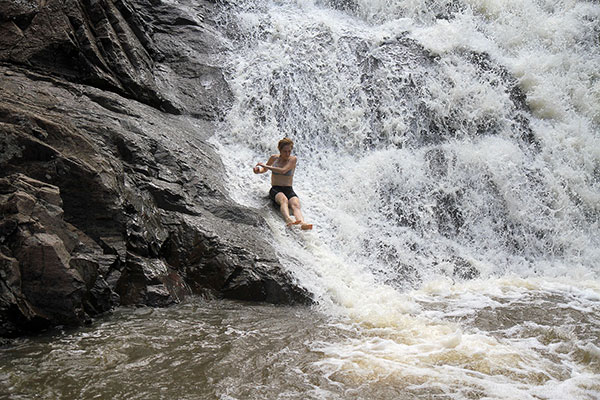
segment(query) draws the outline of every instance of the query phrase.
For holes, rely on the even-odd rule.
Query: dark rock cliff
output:
[[[255,211],[236,205],[227,197],[221,160],[207,141],[231,98],[218,61],[224,47],[212,19],[217,6],[206,1],[164,3],[158,0],[40,0],[28,2],[0,0],[0,336],[10,336],[58,324],[77,325],[118,305],[169,305],[191,294],[280,303],[310,302],[309,296],[280,265],[274,250],[261,238],[266,232],[264,221]]]

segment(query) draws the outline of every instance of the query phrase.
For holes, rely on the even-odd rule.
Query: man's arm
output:
[[[261,163],[257,164],[262,167],[270,170],[279,174],[284,174],[296,167],[297,158],[294,156],[290,157],[290,158],[286,164],[282,167],[275,167],[271,166],[276,158],[278,156],[272,156],[268,163],[266,165]]]
[[[276,155],[272,155],[269,159],[266,164],[262,163],[257,163],[253,170],[255,174],[259,174],[266,173],[269,169],[276,168],[274,167],[270,167],[274,162],[277,157]]]

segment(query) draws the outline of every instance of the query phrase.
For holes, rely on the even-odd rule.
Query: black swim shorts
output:
[[[278,193],[282,193],[286,196],[288,200],[292,198],[297,196],[292,187],[290,186],[272,186],[269,193],[269,196],[273,203],[278,206],[276,202],[275,197]]]

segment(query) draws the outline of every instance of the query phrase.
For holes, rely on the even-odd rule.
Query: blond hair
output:
[[[284,146],[289,145],[293,148],[294,142],[290,139],[286,137],[285,137],[278,142],[278,148],[280,152],[282,150]]]

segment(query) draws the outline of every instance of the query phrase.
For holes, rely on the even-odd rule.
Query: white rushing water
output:
[[[417,396],[445,396],[450,398],[555,399],[600,398],[600,273],[600,3],[589,1],[516,0],[406,1],[392,0],[254,1],[230,5],[223,23],[232,38],[228,77],[235,100],[215,139],[227,168],[230,192],[237,202],[260,210],[271,227],[265,235],[280,253],[282,264],[316,296],[318,311],[334,316],[353,335],[312,345],[323,355],[317,366],[330,380],[349,387],[399,387]],[[292,137],[299,161],[294,181],[307,220],[315,224],[313,232],[300,233],[287,229],[267,198],[268,175],[254,175],[251,167],[277,151],[276,142],[284,136]]]

